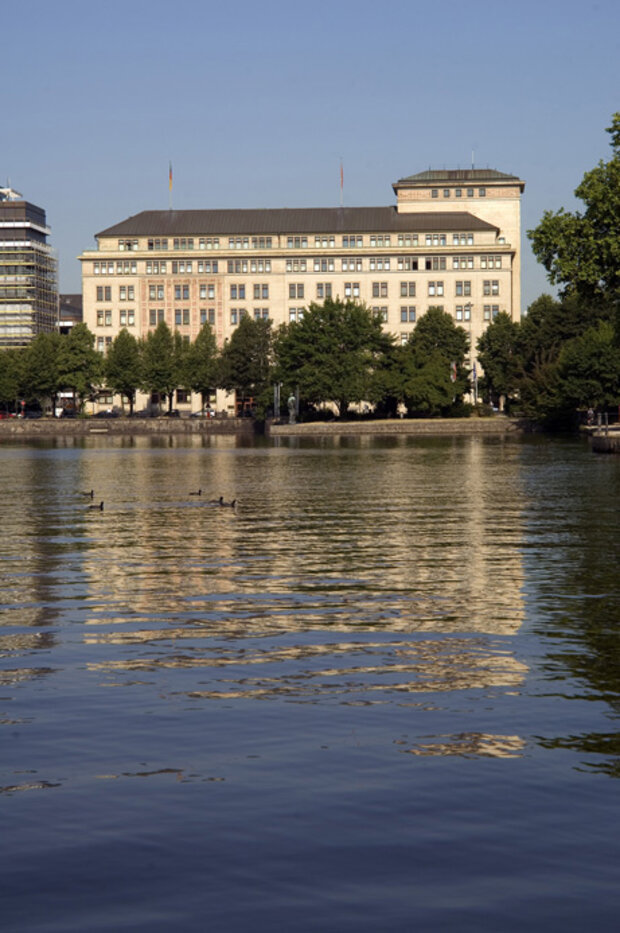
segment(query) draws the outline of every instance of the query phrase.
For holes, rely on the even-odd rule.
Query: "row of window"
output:
[[[449,188],[443,188],[443,198],[450,198],[453,191],[455,198],[461,198],[463,195],[463,189],[459,187],[453,189]],[[465,188],[467,198],[473,198],[475,195],[475,188]],[[430,190],[432,198],[439,198],[439,188],[434,188]],[[478,190],[478,197],[486,197],[486,188],[480,187]]]
[[[363,271],[366,262],[370,271],[389,271],[394,267],[401,270],[442,268],[446,270],[449,257],[444,256],[428,257],[345,257],[340,259],[341,271]],[[171,274],[219,274],[219,261],[206,260],[155,261],[148,260],[145,264],[145,270],[147,275]],[[286,260],[286,272],[335,271],[337,259],[332,257],[309,260],[301,258],[291,258]],[[272,273],[272,260],[260,259],[227,261],[227,270],[228,274]],[[94,262],[93,271],[95,275],[118,274],[128,273],[137,274],[137,263],[117,262]],[[479,255],[479,268],[484,269],[502,268],[502,256],[498,254]],[[474,268],[474,256],[452,256],[452,268]]]
[[[423,235],[411,233],[393,234],[341,235],[340,244],[346,248],[362,248],[367,244],[379,248],[392,245],[392,240],[400,246],[418,246]],[[331,248],[336,248],[336,237],[332,235],[297,235],[286,236],[286,248],[293,248]],[[220,249],[220,237],[181,237],[172,239],[172,249],[182,251]],[[271,236],[246,237],[236,236],[227,238],[227,249],[273,249],[273,240]],[[147,247],[149,251],[167,251],[171,245],[168,237],[148,238]],[[424,234],[425,245],[446,245],[447,234],[433,234]],[[119,239],[118,244],[119,251],[138,250],[138,240]],[[458,244],[463,235],[455,234],[453,241]],[[439,197],[439,189],[433,189],[432,197]],[[450,189],[444,189],[444,197],[450,197]],[[455,189],[455,197],[461,197],[461,189]],[[473,234],[466,234],[470,238],[473,243]]]

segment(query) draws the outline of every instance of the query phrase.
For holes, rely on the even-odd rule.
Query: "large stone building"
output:
[[[20,194],[9,187],[0,188],[0,347],[21,347],[27,345],[38,333],[55,331],[58,319],[57,263],[54,253],[46,241],[50,231],[46,224],[46,216],[44,210],[24,200]]]
[[[243,315],[270,319],[276,324],[297,320],[309,303],[331,297],[358,299],[382,314],[386,329],[404,343],[422,314],[431,306],[440,306],[471,333],[471,346],[500,310],[518,321],[520,314],[520,198],[525,184],[517,177],[490,169],[426,171],[395,182],[395,206],[251,210],[167,210],[142,212],[96,234],[97,248],[81,254],[84,319],[96,337],[96,347],[103,352],[123,326],[140,338],[162,321],[192,341],[205,322],[212,324],[219,346],[227,340]]]

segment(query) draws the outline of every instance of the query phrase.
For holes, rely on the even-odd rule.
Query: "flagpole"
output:
[[[340,207],[343,208],[343,162],[341,157],[340,162]]]

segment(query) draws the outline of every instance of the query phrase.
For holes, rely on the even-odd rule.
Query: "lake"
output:
[[[0,448],[2,486],[0,697],[1,929],[23,933],[115,931],[276,931],[354,933],[366,931],[616,931],[619,905],[620,647],[620,459],[593,455],[584,441],[544,438],[343,438],[240,441],[232,437],[132,438],[5,443]],[[221,495],[235,508],[211,503]]]

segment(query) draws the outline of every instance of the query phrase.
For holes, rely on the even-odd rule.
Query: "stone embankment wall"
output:
[[[220,419],[160,418],[135,419],[127,418],[108,419],[90,418],[62,419],[43,418],[39,419],[9,419],[0,421],[0,442],[4,439],[27,439],[65,437],[87,437],[145,435],[159,436],[164,435],[254,435],[254,426],[251,419],[224,418]]]
[[[337,422],[315,422],[292,425],[286,424],[268,424],[266,433],[272,436],[283,436],[376,435],[498,435],[525,433],[532,430],[531,424],[518,419],[498,415],[488,418],[428,419],[391,419],[379,421]]]

